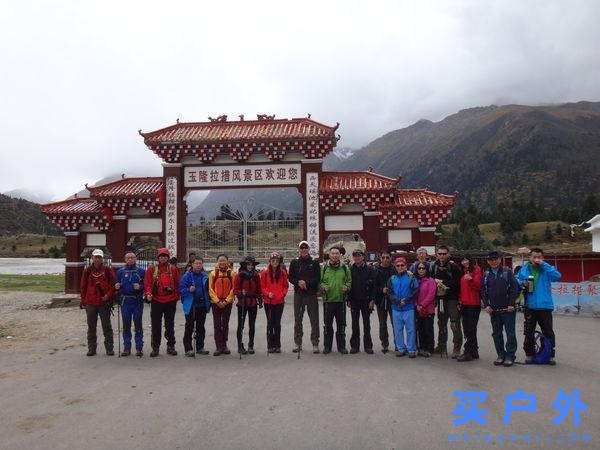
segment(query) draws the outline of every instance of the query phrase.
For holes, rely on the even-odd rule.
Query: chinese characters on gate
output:
[[[318,173],[314,172],[309,172],[306,175],[306,220],[307,240],[310,247],[310,255],[314,258],[319,258],[319,211],[318,186],[319,182]]]
[[[166,246],[172,256],[177,256],[177,177],[167,177],[166,182],[166,224],[165,228],[166,242]]]
[[[268,164],[266,165],[254,164],[253,165],[203,166],[193,166],[185,167],[184,172],[184,181],[185,187],[205,188],[230,186],[233,187],[248,186],[283,185],[297,185],[301,183],[301,173],[300,164]]]

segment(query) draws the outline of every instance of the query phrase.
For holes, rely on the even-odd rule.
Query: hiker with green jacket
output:
[[[336,335],[337,348],[340,353],[347,354],[345,335],[346,318],[345,303],[346,297],[351,287],[351,274],[349,268],[340,261],[340,250],[336,247],[332,247],[329,251],[329,259],[323,266],[321,270],[320,287],[323,297],[324,321],[324,349],[323,353],[327,354],[331,352],[333,339],[333,320],[335,319],[337,328]]]

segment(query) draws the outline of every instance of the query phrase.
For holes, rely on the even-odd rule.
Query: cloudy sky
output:
[[[202,121],[209,116],[266,113],[295,118],[311,112],[313,118],[328,124],[341,123],[342,146],[359,147],[386,132],[412,124],[421,117],[436,121],[464,107],[512,103],[535,104],[600,99],[600,8],[596,1],[535,1],[367,2],[361,1],[243,2],[59,1],[11,2],[3,7],[0,17],[0,134],[1,138],[0,192],[18,188],[38,191],[59,199],[110,173],[160,174],[160,161],[144,145],[136,130],[152,130],[181,121]]]

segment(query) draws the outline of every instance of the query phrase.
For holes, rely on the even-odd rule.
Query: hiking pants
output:
[[[417,314],[416,319],[417,329],[418,345],[418,349],[422,351],[426,351],[433,354],[434,348],[434,318],[435,314],[431,314],[426,316],[421,316]]]
[[[168,348],[174,348],[175,344],[174,319],[176,311],[177,301],[162,303],[155,300],[151,302],[151,318],[152,330],[151,345],[153,349],[160,349],[162,321],[164,315],[164,334]]]
[[[319,307],[316,294],[308,294],[302,291],[294,292],[294,341],[297,346],[301,346],[303,337],[303,318],[305,309],[307,311],[311,326],[311,334],[310,338],[313,346],[317,346],[319,343],[320,334],[319,325]]]
[[[335,318],[336,326],[336,342],[338,351],[344,350],[346,347],[345,337],[346,317],[346,306],[344,302],[323,302],[324,316],[324,349],[331,351],[333,340],[333,321]]]
[[[515,360],[515,355],[517,348],[517,343],[515,331],[516,311],[511,312],[492,312],[490,317],[492,328],[492,334],[498,358],[511,361]],[[504,330],[506,334],[506,345],[505,347],[503,332]]]
[[[242,345],[243,341],[243,329],[245,322],[247,315],[248,317],[248,326],[249,330],[248,333],[249,339],[248,343],[249,347],[254,347],[255,328],[258,306],[243,306],[237,306],[237,315],[238,319],[237,330],[237,338],[238,348]]]
[[[232,304],[228,304],[223,308],[221,308],[216,305],[212,305],[214,329],[214,338],[217,351],[222,351],[226,349],[227,345],[229,329],[229,321],[232,308]]]
[[[372,310],[369,308],[367,302],[359,307],[351,307],[351,316],[352,334],[350,340],[350,345],[351,349],[360,350],[360,317],[362,314],[363,328],[363,341],[365,350],[369,349],[372,350],[373,345],[371,337],[370,316]]]
[[[97,344],[97,322],[98,316],[100,317],[104,338],[104,343],[106,351],[112,351],[114,347],[113,334],[110,317],[110,307],[107,303],[100,306],[89,305],[85,305],[88,329],[87,333],[88,349],[96,350]]]
[[[552,346],[551,358],[555,356],[555,335],[553,329],[553,321],[552,310],[546,309],[533,309],[525,308],[524,311],[524,346],[523,346],[526,356],[534,356],[535,352],[535,333],[536,325],[539,324],[542,334],[546,336],[551,340]]]
[[[205,322],[207,314],[206,308],[203,306],[193,305],[189,314],[185,315],[185,328],[183,342],[185,353],[193,350],[192,340],[194,336],[194,329],[195,331],[196,351],[204,349],[205,331]]]
[[[133,321],[135,332],[135,349],[141,351],[143,347],[143,326],[142,322],[143,310],[143,300],[141,297],[129,296],[123,296],[121,304],[121,313],[123,325],[123,346],[125,351],[130,351],[132,338],[131,327]]]
[[[462,323],[465,337],[464,353],[473,356],[477,356],[478,352],[477,329],[481,308],[479,305],[475,306],[463,306],[461,308]]]
[[[280,348],[281,346],[280,338],[281,330],[281,320],[285,303],[275,304],[271,304],[265,303],[264,306],[265,312],[267,319],[267,344],[268,348]]]
[[[392,316],[396,342],[395,343],[398,352],[416,352],[415,320],[415,312],[413,306],[409,309],[400,311],[398,310],[392,309]],[[404,334],[405,329],[406,331],[406,341]]]
[[[453,335],[453,343],[454,349],[460,351],[462,344],[461,316],[458,307],[458,300],[447,299],[443,298],[437,298],[438,302],[443,302],[443,314],[438,307],[438,345],[442,347],[446,347],[448,338],[448,331],[447,327],[449,318],[450,321],[450,325]]]

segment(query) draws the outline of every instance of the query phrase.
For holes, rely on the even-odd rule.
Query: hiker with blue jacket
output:
[[[387,283],[390,299],[395,340],[395,345],[397,349],[395,353],[398,358],[408,354],[411,359],[417,356],[415,324],[415,306],[414,301],[418,292],[419,286],[419,282],[412,274],[407,271],[408,265],[404,257],[397,257],[394,262],[396,273],[390,277]],[[406,341],[404,335],[406,329]]]
[[[560,281],[561,273],[553,266],[543,260],[543,250],[539,248],[534,248],[530,250],[529,262],[525,263],[518,273],[517,278],[518,283],[524,290],[524,349],[526,356],[525,364],[532,364],[535,351],[535,333],[536,325],[539,324],[542,334],[551,340],[552,347],[551,357],[548,364],[555,365],[555,335],[553,329],[553,319],[552,314],[554,306],[551,294],[551,282]]]
[[[181,278],[179,284],[179,288],[183,309],[185,316],[185,328],[183,340],[185,354],[189,357],[195,357],[195,354],[206,355],[210,353],[204,349],[205,329],[206,314],[210,311],[211,303],[210,297],[208,291],[208,276],[203,267],[203,258],[197,257],[192,263],[191,270],[187,271]],[[195,339],[195,353],[192,344],[192,338],[193,334]]]
[[[512,367],[514,363],[517,346],[515,328],[516,314],[515,301],[519,293],[519,287],[511,269],[501,265],[501,255],[496,251],[492,251],[487,256],[488,269],[484,273],[480,291],[482,304],[490,317],[492,328],[492,334],[498,358],[492,363],[496,366]],[[506,346],[504,339],[504,331],[506,335]]]
[[[126,265],[117,271],[115,289],[119,295],[121,303],[121,312],[123,324],[123,345],[124,349],[120,356],[129,356],[131,353],[131,343],[132,339],[131,328],[132,321],[133,321],[135,330],[135,336],[136,356],[143,357],[143,327],[142,320],[144,303],[143,298],[145,269],[136,266],[136,255],[132,252],[127,252],[124,257]]]

